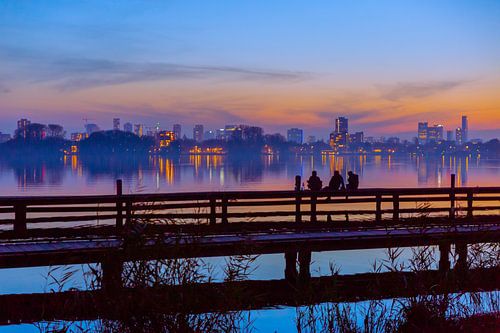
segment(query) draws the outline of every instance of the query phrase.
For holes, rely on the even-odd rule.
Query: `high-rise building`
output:
[[[443,135],[444,129],[443,125],[436,125],[428,127],[427,132],[427,142],[438,142],[443,140]]]
[[[298,128],[292,128],[287,130],[287,140],[288,142],[292,142],[298,144],[302,144],[303,142],[303,130]]]
[[[455,132],[456,143],[459,145],[460,145],[464,142],[463,139],[463,133],[462,128],[458,127]]]
[[[215,139],[216,135],[215,131],[212,130],[208,130],[204,132],[204,140],[211,140]]]
[[[133,132],[133,127],[132,123],[128,122],[124,124],[123,128],[125,132],[131,132],[129,133]]]
[[[420,144],[426,144],[428,141],[428,123],[426,122],[419,122],[418,125],[418,131],[417,136],[419,145]]]
[[[464,143],[468,142],[468,120],[467,116],[462,116],[462,128],[461,126],[462,132],[462,142]]]
[[[120,118],[114,118],[113,121],[113,130],[120,130]]]
[[[159,131],[158,134],[158,146],[161,148],[165,147],[169,147],[172,142],[176,139],[175,137],[175,133],[172,131]]]
[[[176,141],[177,140],[181,139],[181,125],[179,124],[174,124],[173,126],[173,130],[175,137]]]
[[[141,124],[135,124],[134,127],[134,134],[140,137],[142,137],[144,134],[144,126]]]
[[[449,130],[445,133],[447,133],[447,141],[454,141],[453,135],[453,131],[451,130]]]
[[[203,125],[199,124],[197,125],[195,125],[193,129],[193,139],[198,142],[204,141],[203,140],[204,133],[204,129]]]
[[[26,133],[27,127],[32,123],[27,119],[23,119],[25,118],[18,120],[17,125],[17,132],[20,137],[26,138]]]
[[[337,133],[348,133],[348,118],[344,117],[339,117],[335,119],[335,128],[334,132]]]
[[[353,144],[360,144],[364,142],[364,132],[356,132],[353,134],[349,135],[349,142]]]
[[[11,135],[9,134],[7,134],[0,132],[0,143],[4,143],[10,140],[11,140]]]

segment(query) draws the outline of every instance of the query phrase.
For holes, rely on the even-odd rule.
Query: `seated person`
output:
[[[312,191],[320,191],[322,188],[322,182],[318,176],[316,171],[312,171],[312,175],[310,177],[307,182],[307,187]]]
[[[357,174],[355,174],[351,171],[349,171],[348,174],[348,179],[347,189],[350,190],[357,190],[359,187],[359,178]]]
[[[329,183],[328,190],[333,191],[344,190],[345,188],[344,180],[342,176],[340,174],[338,170],[335,170],[333,175]]]

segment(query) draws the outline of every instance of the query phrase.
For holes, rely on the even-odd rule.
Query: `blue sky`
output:
[[[492,136],[498,133],[500,99],[494,95],[500,89],[500,1],[130,1],[0,1],[0,130],[9,131],[13,129],[15,119],[25,116],[41,122],[59,121],[71,129],[81,129],[83,116],[91,118],[103,127],[110,127],[112,117],[148,124],[158,121],[166,127],[179,121],[187,127],[200,122],[214,128],[227,123],[241,122],[260,125],[272,132],[299,125],[312,133],[327,134],[335,116],[346,115],[352,119],[352,127],[376,134],[413,132],[417,120],[443,123],[450,128],[458,126],[460,114],[468,114],[479,135]]]

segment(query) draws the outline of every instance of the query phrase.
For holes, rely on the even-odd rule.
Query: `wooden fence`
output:
[[[290,191],[246,191],[134,194],[123,194],[121,180],[117,180],[116,195],[57,196],[37,197],[0,197],[0,225],[2,238],[20,238],[29,236],[29,230],[56,227],[70,229],[83,224],[105,226],[117,231],[132,221],[141,220],[166,224],[199,224],[208,225],[229,224],[236,221],[255,222],[294,222],[298,223],[342,220],[345,222],[361,215],[366,221],[373,224],[391,222],[404,223],[403,219],[409,217],[427,217],[436,216],[445,217],[450,221],[460,218],[472,220],[476,214],[500,215],[500,187],[469,187],[455,188],[452,174],[452,186],[447,188],[379,188],[361,189],[354,191],[342,191],[335,193],[323,192],[301,191],[299,185],[301,181],[298,175],[296,190]]]

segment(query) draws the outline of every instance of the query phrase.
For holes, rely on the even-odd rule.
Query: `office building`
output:
[[[467,116],[462,116],[462,126],[461,128],[462,132],[462,142],[464,143],[468,142],[468,120]]]
[[[458,127],[455,132],[455,139],[457,144],[460,145],[464,142],[463,139],[463,133],[461,128],[459,127]]]
[[[179,124],[174,124],[173,126],[173,130],[175,137],[176,141],[177,140],[181,139],[181,134],[182,136],[181,129],[181,125]]]
[[[195,125],[193,129],[193,139],[198,142],[202,142],[203,140],[204,133],[204,129],[203,125],[197,124],[199,125]]]
[[[120,130],[120,118],[114,118],[113,121],[113,130]]]
[[[349,137],[349,142],[353,144],[360,144],[364,142],[364,132],[355,132],[354,134],[350,134]]]
[[[133,127],[132,123],[128,122],[124,124],[123,128],[125,132],[129,132],[129,133],[133,132]]]
[[[18,120],[17,125],[17,135],[23,138],[26,138],[26,134],[27,128],[31,123],[28,119],[23,119],[25,118]]]
[[[175,137],[175,133],[172,131],[159,131],[158,134],[158,145],[160,148],[169,147],[172,142],[176,139]]]
[[[418,129],[417,136],[419,145],[420,144],[426,144],[428,141],[428,123],[426,122],[419,122],[418,125]]]
[[[0,132],[0,143],[4,143],[10,140],[11,140],[11,135],[9,134],[7,134]]]
[[[298,128],[292,128],[287,130],[287,140],[288,142],[292,142],[298,144],[302,144],[303,142],[303,130]]]
[[[438,142],[443,140],[443,136],[444,128],[442,125],[436,125],[428,127],[427,132],[427,142]]]
[[[348,118],[344,117],[339,117],[335,119],[335,127],[334,132],[337,133],[348,133]]]
[[[453,131],[451,130],[449,130],[445,133],[447,133],[447,141],[454,141],[453,135]]]
[[[216,134],[215,131],[211,130],[208,130],[204,132],[204,140],[212,140],[216,138]]]
[[[144,126],[141,124],[135,124],[134,127],[134,134],[140,137],[142,137],[144,134]]]

